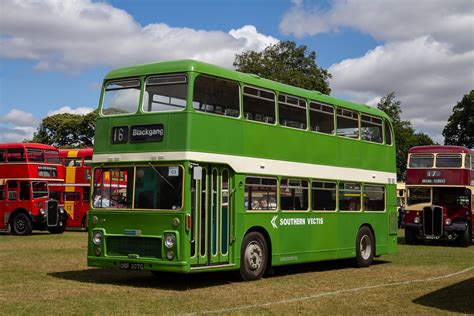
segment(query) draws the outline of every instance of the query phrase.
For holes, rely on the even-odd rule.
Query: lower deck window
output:
[[[385,188],[382,186],[364,185],[364,210],[369,211],[385,211]]]
[[[280,204],[282,210],[308,210],[308,181],[304,180],[294,179],[288,179],[282,178],[280,184]]]
[[[319,211],[332,211],[336,210],[336,182],[320,182],[314,181],[316,182],[312,182],[312,209]]]
[[[360,211],[361,207],[361,188],[360,184],[356,183],[340,182],[339,185],[339,211]]]
[[[64,195],[64,200],[67,201],[80,201],[80,193],[78,192],[65,192]]]
[[[277,179],[273,178],[247,177],[245,180],[245,210],[276,210],[277,206]]]

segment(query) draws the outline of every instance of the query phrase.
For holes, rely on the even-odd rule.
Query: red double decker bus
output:
[[[473,215],[474,211],[474,151],[463,147],[455,146],[419,146],[409,149],[406,183],[406,198],[404,224],[405,232],[405,239],[407,244],[413,244],[426,239],[443,239],[457,241],[463,246],[467,246],[471,244],[474,225]]]
[[[40,230],[48,230],[52,233],[62,233],[65,229],[67,222],[67,217],[63,209],[59,207],[57,201],[49,198],[49,184],[61,184],[64,180],[63,168],[60,163],[59,152],[55,147],[41,144],[25,143],[13,143],[9,144],[0,144],[0,229],[5,230],[10,229],[13,234],[20,235],[29,235],[33,229]]]
[[[68,227],[86,227],[87,223],[87,214],[89,210],[90,192],[90,188],[91,166],[93,150],[92,148],[86,148],[82,149],[60,149],[59,151],[62,163],[65,170],[65,174],[64,191],[61,198],[61,202],[64,203],[64,208],[68,215]]]

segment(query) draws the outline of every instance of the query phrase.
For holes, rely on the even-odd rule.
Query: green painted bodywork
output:
[[[158,164],[179,164],[184,166],[184,209],[177,211],[149,210],[144,211],[91,209],[89,219],[90,230],[88,256],[88,264],[92,266],[109,267],[118,267],[121,262],[143,262],[145,269],[188,273],[205,270],[239,269],[240,263],[241,243],[246,233],[251,230],[258,230],[266,237],[271,255],[271,264],[276,266],[285,264],[355,257],[355,237],[361,225],[368,225],[374,232],[377,256],[396,251],[397,235],[396,184],[386,184],[386,212],[347,212],[283,211],[251,212],[244,210],[244,190],[245,174],[237,173],[225,165],[208,165],[228,169],[230,173],[230,189],[234,189],[230,198],[230,242],[228,255],[203,261],[197,258],[190,258],[190,246],[191,234],[185,227],[186,217],[191,211],[191,165],[197,164],[208,166],[206,161],[152,161]],[[386,114],[374,108],[334,98],[315,91],[309,91],[196,61],[187,60],[134,66],[111,71],[105,78],[104,84],[112,79],[139,78],[142,84],[148,75],[186,73],[188,78],[188,102],[185,110],[171,113],[145,113],[137,106],[137,113],[118,116],[100,116],[97,121],[94,149],[94,155],[103,154],[162,152],[190,152],[213,153],[333,166],[386,172],[396,174],[395,145],[378,144],[336,136],[249,121],[242,118],[233,118],[194,111],[192,106],[193,81],[200,73],[236,81],[242,85],[250,85],[333,105],[380,117],[389,121]],[[149,237],[158,243],[162,243],[165,230],[175,232],[178,242],[173,260],[166,260],[164,246],[160,258],[132,258],[107,255],[106,242],[101,245],[101,256],[95,256],[91,237],[95,230],[102,230],[105,236],[124,236],[124,230],[139,230],[142,237]],[[160,142],[110,144],[112,127],[153,124],[164,124],[164,139]],[[282,218],[304,218],[307,224],[308,218],[322,218],[324,224],[273,227],[271,221],[276,216],[278,221]],[[120,163],[106,163],[105,166],[134,164],[134,160]],[[277,176],[292,176],[283,169]],[[175,217],[180,223],[177,228],[171,224]],[[95,224],[91,221],[95,217],[99,221]],[[96,162],[95,167],[105,165]]]

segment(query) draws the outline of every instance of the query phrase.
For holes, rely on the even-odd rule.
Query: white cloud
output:
[[[302,1],[295,2],[293,7],[283,18],[280,24],[280,30],[285,34],[293,34],[298,37],[316,34],[329,31],[336,31],[342,27],[349,27],[368,34],[377,39],[387,41],[403,41],[427,35],[432,36],[435,40],[450,43],[455,51],[471,50],[473,44],[474,16],[474,5],[472,0],[458,0],[454,1],[436,0],[385,0],[381,1],[367,0],[333,0],[331,8],[324,10],[317,6],[305,5]]]
[[[36,129],[32,127],[16,127],[12,128],[4,127],[0,125],[0,143],[9,143],[22,142],[25,138],[31,139]]]
[[[15,109],[12,109],[6,114],[2,117],[0,117],[0,123],[16,125],[22,127],[28,127],[35,126],[38,122],[38,121],[34,116],[32,113],[27,112],[20,110],[13,108]]]
[[[396,42],[386,44],[375,48],[359,58],[345,60],[330,67],[329,71],[333,76],[330,84],[336,93],[341,93],[349,96],[356,101],[369,104],[393,91],[402,104],[402,118],[410,120],[415,128],[432,136],[439,142],[443,143],[442,131],[454,105],[467,93],[473,88],[474,78],[474,50],[461,53],[454,53],[451,49],[449,44],[437,42],[429,37],[421,37],[410,41]]]
[[[292,34],[298,37],[310,36],[325,32],[337,32],[349,28],[368,34],[384,43],[358,58],[344,60],[330,67],[329,71],[333,76],[330,84],[333,94],[375,106],[380,98],[393,91],[401,102],[403,119],[411,121],[415,129],[429,134],[436,142],[443,143],[444,139],[441,133],[455,104],[474,87],[474,3],[470,0],[445,1],[441,0],[386,0],[382,1],[366,0],[333,0],[329,8],[307,5],[302,1],[294,1],[293,6],[282,19],[279,29],[286,34]]]
[[[94,108],[86,107],[82,107],[72,108],[68,106],[64,106],[56,110],[49,111],[47,114],[47,116],[51,116],[53,115],[66,113],[75,114],[85,115],[95,110]]]
[[[8,58],[19,58],[37,61],[36,69],[43,70],[77,71],[97,65],[118,66],[172,59],[197,59],[231,67],[236,53],[251,49],[256,50],[277,42],[275,38],[258,33],[254,26],[246,26],[229,32],[196,30],[189,28],[174,28],[162,23],[150,24],[142,27],[126,12],[103,2],[95,3],[88,0],[64,1],[55,0],[29,1],[3,0],[2,5],[0,48],[0,56]]]

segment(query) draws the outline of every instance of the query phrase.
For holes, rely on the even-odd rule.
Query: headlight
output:
[[[97,246],[94,250],[94,252],[96,256],[100,256],[101,254],[101,249],[98,247]]]
[[[96,245],[100,245],[102,242],[103,237],[103,233],[101,231],[97,231],[93,233],[93,235],[92,242]]]
[[[449,226],[450,224],[451,226],[452,220],[450,218],[446,218],[445,223],[445,225]]]
[[[420,222],[420,217],[416,217],[415,216],[414,221],[415,224],[419,224]]]
[[[164,243],[165,247],[169,249],[174,247],[176,242],[176,238],[175,235],[171,234],[167,234],[165,237],[165,239]]]
[[[45,214],[45,210],[41,209],[39,210],[40,214],[44,216]]]

